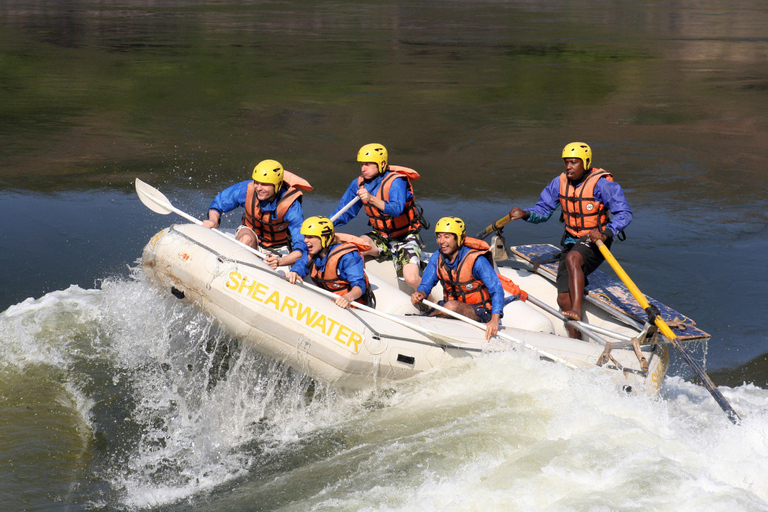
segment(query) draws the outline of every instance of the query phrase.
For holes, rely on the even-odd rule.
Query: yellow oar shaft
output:
[[[618,262],[606,246],[602,242],[598,242],[597,244],[601,252],[606,260],[614,270],[633,296],[644,310],[648,308],[650,304],[645,296],[635,284]],[[654,323],[668,339],[677,338],[672,330],[660,316],[657,316]]]
[[[738,425],[740,421],[739,417],[722,394],[716,387],[704,370],[693,358],[689,352],[682,346],[677,337],[658,313],[654,319],[654,323],[669,340],[688,365],[701,380],[703,384],[733,423]],[[643,309],[647,310],[651,306],[645,296],[626,273],[603,242],[598,240],[596,244],[604,257]]]
[[[487,227],[476,236],[478,238],[485,238],[489,234],[493,232],[498,229],[500,229],[512,220],[510,216],[507,215],[502,218],[496,221],[492,224]]]

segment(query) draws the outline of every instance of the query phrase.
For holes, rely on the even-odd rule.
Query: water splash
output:
[[[48,419],[34,435],[40,451],[4,452],[17,474],[44,473],[41,482],[63,502],[87,509],[238,510],[263,510],[638,510],[764,510],[768,503],[768,391],[752,385],[720,389],[744,420],[740,427],[733,427],[705,389],[676,377],[668,377],[659,399],[621,394],[610,379],[599,372],[573,371],[520,352],[494,352],[476,360],[461,360],[402,383],[379,382],[374,391],[348,395],[312,380],[243,346],[225,334],[214,321],[186,303],[156,291],[137,270],[131,279],[105,279],[97,291],[73,287],[21,303],[0,314],[0,393],[7,401],[22,387],[26,394],[0,432],[10,436],[11,426],[27,425],[34,414]],[[56,424],[60,446],[53,448],[44,432]],[[65,461],[50,465],[51,453]]]

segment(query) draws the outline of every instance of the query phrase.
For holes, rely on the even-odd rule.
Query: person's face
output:
[[[307,246],[309,255],[314,256],[319,253],[322,249],[322,241],[320,237],[315,236],[305,235],[304,240]]]
[[[582,160],[578,158],[564,158],[565,168],[565,172],[568,179],[574,181],[578,181],[583,175],[585,171]]]
[[[276,187],[272,184],[255,181],[255,192],[259,201],[272,200],[275,195],[276,195],[275,191]]]
[[[369,180],[375,178],[378,174],[378,165],[374,162],[361,162],[361,174],[364,180]]]
[[[458,249],[458,241],[456,236],[452,233],[444,233],[440,232],[442,233],[437,233],[436,238],[438,248],[443,255],[450,258]]]

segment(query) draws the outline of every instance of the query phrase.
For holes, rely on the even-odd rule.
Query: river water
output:
[[[765,149],[768,145],[768,6],[758,0],[678,2],[527,1],[261,2],[208,1],[0,1],[0,265],[0,508],[4,510],[231,510],[342,510],[755,511],[768,509],[768,336],[766,332],[768,185]],[[516,206],[531,206],[546,183],[561,170],[561,147],[575,139],[591,143],[596,165],[611,171],[624,188],[636,217],[614,253],[642,291],[693,318],[713,339],[692,348],[742,420],[734,427],[675,355],[659,399],[621,396],[598,378],[514,352],[493,355],[362,393],[343,393],[239,346],[209,318],[146,284],[138,259],[151,234],[180,219],[153,214],[139,202],[132,188],[136,176],[159,188],[178,208],[201,217],[219,189],[247,177],[256,161],[274,158],[315,185],[303,203],[307,214],[329,214],[358,169],[354,158],[360,145],[375,141],[388,146],[392,163],[413,167],[423,175],[414,185],[429,220],[459,214],[475,233]],[[538,226],[515,222],[504,230],[508,244],[558,243],[562,228],[555,220]],[[237,226],[239,214],[226,217],[226,227]],[[349,231],[364,232],[360,218]]]

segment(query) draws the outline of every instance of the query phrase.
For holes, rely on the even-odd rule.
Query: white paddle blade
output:
[[[161,214],[166,215],[172,213],[173,207],[164,194],[148,184],[137,178],[135,180],[135,187],[140,200],[146,207],[155,212]]]

